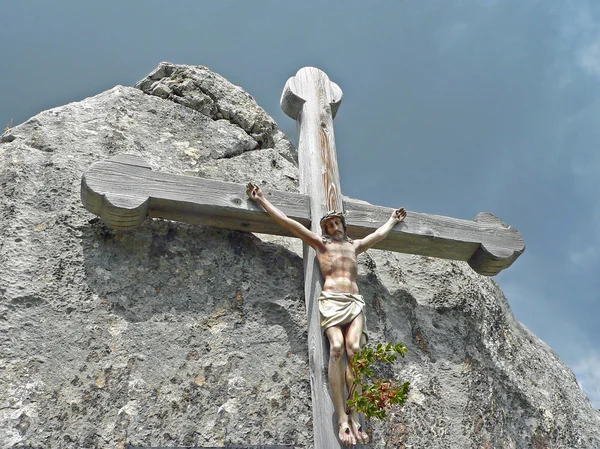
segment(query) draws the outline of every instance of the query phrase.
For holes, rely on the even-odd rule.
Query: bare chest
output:
[[[350,242],[333,242],[326,244],[326,251],[318,254],[318,258],[323,275],[326,276],[330,274],[343,272],[351,275],[357,271],[357,259],[354,247]]]

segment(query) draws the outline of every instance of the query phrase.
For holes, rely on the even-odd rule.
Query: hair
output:
[[[322,239],[325,244],[331,242],[331,236],[327,233],[326,229],[325,224],[328,220],[335,218],[340,218],[344,229],[344,236],[345,240],[351,243],[354,241],[347,236],[347,225],[344,212],[335,211],[329,211],[322,217],[320,221],[320,225],[322,233]]]

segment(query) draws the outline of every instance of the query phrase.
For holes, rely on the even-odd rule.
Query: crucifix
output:
[[[83,175],[81,187],[82,202],[89,211],[101,217],[109,227],[122,230],[136,229],[148,216],[245,231],[293,236],[291,232],[278,224],[259,206],[247,197],[245,185],[153,171],[141,157],[134,155],[118,155],[106,161],[96,163]],[[299,142],[300,193],[265,191],[264,196],[288,217],[300,223],[315,233],[321,233],[319,219],[331,210],[346,212],[347,236],[358,240],[372,233],[387,221],[394,209],[342,199],[333,129],[333,121],[342,99],[342,90],[317,68],[308,67],[300,70],[287,81],[281,99],[282,110],[297,122]],[[408,212],[405,219],[392,230],[385,240],[378,242],[373,248],[465,261],[479,274],[491,276],[510,266],[525,249],[524,240],[516,230],[489,213],[480,213],[471,221],[414,212]],[[332,403],[328,395],[326,368],[326,354],[317,302],[323,286],[315,250],[305,243],[303,252],[305,283],[305,297],[308,320],[308,349],[312,398],[314,443],[316,449],[340,448]]]

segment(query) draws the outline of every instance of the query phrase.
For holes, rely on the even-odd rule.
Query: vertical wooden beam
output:
[[[333,120],[342,99],[342,91],[335,83],[331,82],[325,73],[316,68],[308,67],[299,70],[296,75],[287,81],[281,99],[281,107],[286,114],[297,121],[300,177],[300,191],[310,196],[311,231],[321,234],[319,222],[321,217],[331,210],[342,211],[343,207],[338,168],[333,126]],[[329,393],[326,367],[328,356],[320,323],[318,300],[323,284],[315,250],[304,244],[304,255],[305,295],[308,320],[308,345],[313,417],[314,444],[315,449],[330,449],[342,447],[337,437],[338,431],[337,422],[334,418],[334,409]]]

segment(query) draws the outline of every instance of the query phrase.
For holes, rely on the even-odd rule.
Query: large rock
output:
[[[272,147],[281,137],[277,137],[278,131],[276,123],[254,100],[249,94],[239,87],[234,85],[221,76],[202,66],[193,66],[179,65],[163,62],[160,66],[135,86],[149,94],[168,99],[197,111],[213,119],[224,119],[238,126],[252,136],[262,148]]]
[[[312,421],[306,341],[301,252],[298,240],[254,235],[150,219],[138,231],[114,232],[84,209],[79,199],[80,176],[94,162],[122,152],[142,155],[156,170],[240,182],[257,181],[268,187],[292,191],[297,189],[296,153],[270,117],[245,92],[204,67],[163,64],[135,88],[118,86],[97,96],[42,113],[10,131],[0,140],[0,448],[63,448],[180,445],[266,444],[283,443],[312,447]],[[466,264],[371,250],[359,258],[359,284],[367,303],[370,334],[373,341],[404,341],[411,352],[390,374],[413,384],[408,403],[373,428],[374,448],[600,448],[600,416],[580,390],[573,375],[551,350],[516,320],[495,281],[474,274]]]

